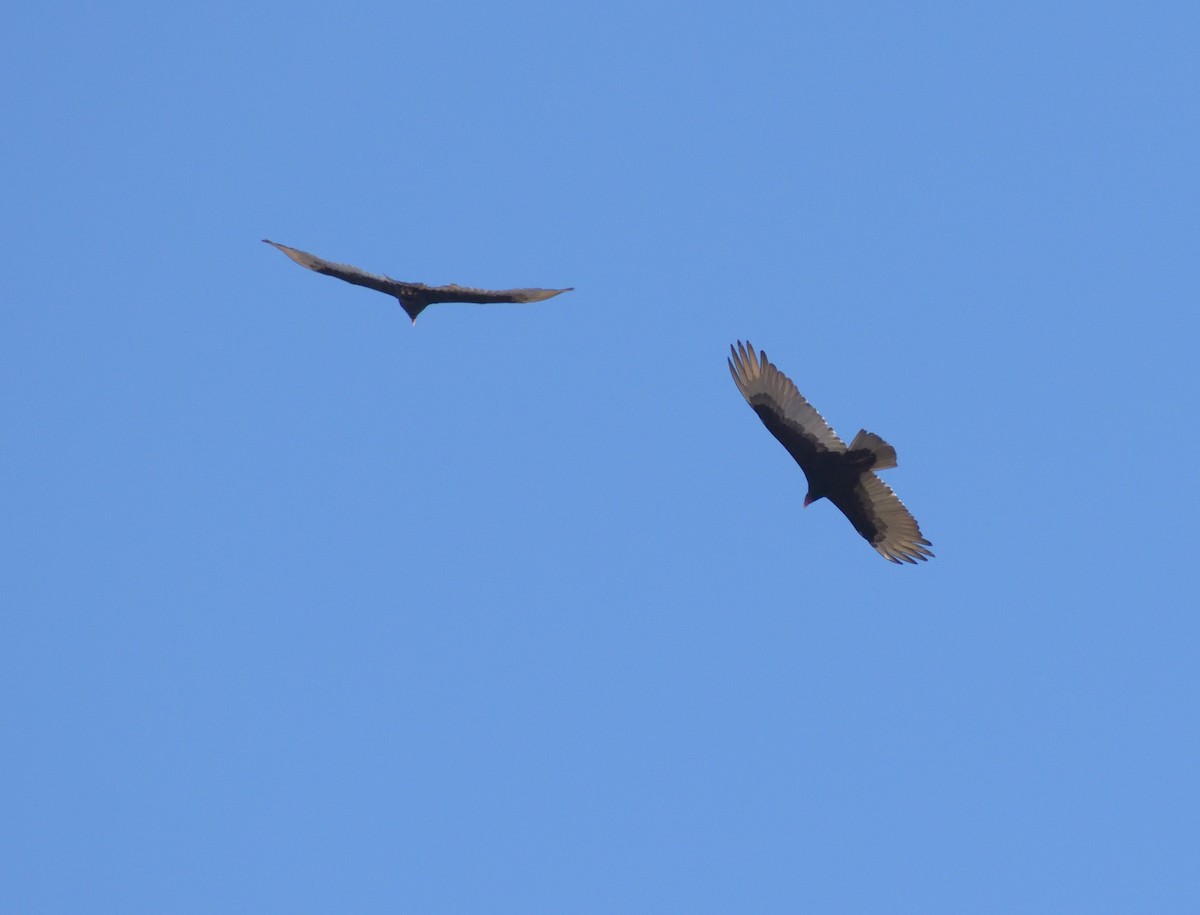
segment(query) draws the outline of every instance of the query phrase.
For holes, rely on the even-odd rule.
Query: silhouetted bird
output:
[[[730,370],[741,393],[768,429],[790,453],[802,469],[810,486],[803,506],[826,497],[845,514],[859,533],[884,557],[896,563],[923,561],[932,556],[915,520],[892,490],[873,471],[897,467],[896,450],[875,434],[861,429],[848,447],[800,393],[792,381],[769,362],[764,351],[756,355],[752,345],[739,343],[731,349]]]
[[[303,251],[263,239],[264,242],[277,248],[298,264],[316,272],[395,296],[414,323],[421,312],[431,304],[447,302],[480,303],[519,303],[541,301],[573,289],[542,289],[534,288],[499,290],[488,290],[452,285],[432,287],[423,284],[398,281],[385,276],[372,274],[353,266],[330,262]]]

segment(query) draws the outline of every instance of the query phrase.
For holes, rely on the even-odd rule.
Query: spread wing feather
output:
[[[873,472],[865,472],[852,489],[833,494],[828,497],[845,515],[862,536],[883,556],[895,563],[924,561],[934,555],[928,548],[931,544],[922,535],[916,520],[889,486]]]
[[[765,351],[756,354],[751,344],[739,342],[731,348],[730,371],[738,388],[766,426],[807,473],[806,465],[813,455],[823,452],[846,452],[846,446],[815,408],[801,395],[793,382],[768,360]]]

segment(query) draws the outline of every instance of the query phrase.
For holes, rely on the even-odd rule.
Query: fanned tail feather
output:
[[[864,430],[860,430],[848,447],[850,451],[859,450],[868,450],[875,454],[876,460],[871,469],[876,471],[897,467],[897,458],[895,448],[874,433]]]

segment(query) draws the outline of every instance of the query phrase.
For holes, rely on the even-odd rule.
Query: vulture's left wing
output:
[[[808,474],[813,456],[821,452],[845,452],[846,446],[815,408],[802,396],[793,382],[769,361],[765,352],[756,353],[752,345],[739,343],[731,347],[730,370],[738,389],[766,426]]]

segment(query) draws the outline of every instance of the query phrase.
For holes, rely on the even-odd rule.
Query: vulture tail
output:
[[[849,451],[862,450],[872,451],[876,459],[871,468],[873,470],[882,470],[897,467],[897,460],[895,448],[889,444],[876,434],[861,429],[849,446]]]

